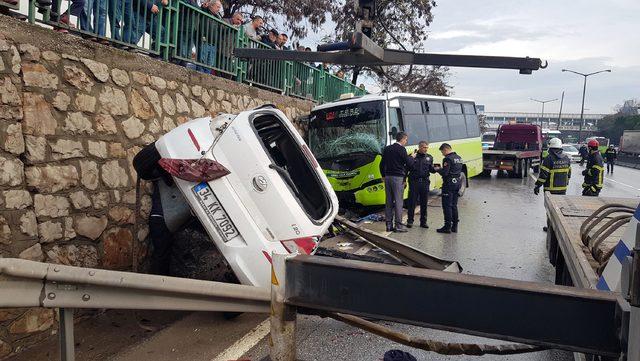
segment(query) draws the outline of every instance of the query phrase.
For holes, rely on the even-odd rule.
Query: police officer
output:
[[[609,145],[608,149],[605,152],[604,156],[606,160],[607,166],[607,174],[610,173],[612,174],[614,169],[615,160],[617,159],[617,152],[613,145]]]
[[[599,144],[597,140],[591,139],[588,143],[589,155],[587,159],[587,168],[582,173],[584,177],[583,189],[582,196],[598,196],[603,186],[604,168],[604,162],[599,150]]]
[[[547,157],[544,158],[540,167],[538,178],[535,184],[534,193],[539,195],[540,187],[544,186],[544,191],[553,194],[565,194],[568,187],[569,180],[571,176],[571,167],[569,157],[563,153],[562,146],[562,141],[558,138],[552,138],[549,142],[549,149]]]
[[[457,204],[461,182],[460,178],[463,167],[463,163],[461,157],[456,154],[448,143],[443,143],[439,148],[444,157],[442,165],[435,165],[434,168],[441,176],[443,180],[442,191],[442,204],[444,216],[444,226],[436,230],[439,233],[446,233],[457,232],[457,228],[459,221]]]
[[[408,181],[409,188],[408,209],[408,214],[407,227],[411,228],[414,222],[416,203],[419,202],[420,208],[420,227],[425,228],[429,228],[427,224],[427,204],[430,185],[429,173],[436,173],[433,164],[433,157],[427,153],[429,146],[427,141],[420,141],[417,149],[412,155],[413,160],[409,166]]]

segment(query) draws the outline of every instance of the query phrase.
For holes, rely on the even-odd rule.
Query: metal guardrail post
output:
[[[74,325],[73,320],[73,309],[59,308],[59,334],[60,356],[61,361],[74,361],[75,359]]]
[[[295,342],[296,328],[296,307],[285,304],[286,276],[285,261],[291,256],[285,255],[273,254],[272,261],[271,313],[270,318],[271,329],[270,334],[271,343],[270,356],[272,361],[296,361],[296,346]]]

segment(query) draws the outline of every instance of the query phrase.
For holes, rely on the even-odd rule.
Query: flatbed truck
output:
[[[542,139],[539,126],[530,124],[503,124],[498,128],[496,138],[493,147],[483,150],[483,176],[489,176],[493,170],[502,171],[506,171],[510,178],[523,178],[527,176],[531,167],[534,172],[538,172],[541,160],[542,150]]]

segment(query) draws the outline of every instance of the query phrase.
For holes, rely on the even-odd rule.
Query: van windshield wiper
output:
[[[290,175],[287,170],[272,163],[272,164],[269,165],[269,168],[276,170],[289,186],[297,197],[300,198],[300,193],[298,189],[294,183]]]

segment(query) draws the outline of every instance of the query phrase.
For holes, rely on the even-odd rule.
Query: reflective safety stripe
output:
[[[551,171],[550,169],[546,167],[541,165],[540,168],[542,170],[547,171],[545,172],[549,172]]]
[[[538,178],[538,181],[543,183],[547,181],[546,180],[545,178]]]
[[[604,171],[604,167],[602,166],[597,165],[593,165],[592,167],[598,169],[602,171]]]
[[[568,173],[570,172],[570,168],[566,167],[568,168],[563,168],[553,169],[549,171],[550,175],[549,185],[544,189],[551,191],[565,191],[568,187]],[[556,184],[556,180],[560,181],[562,184]],[[565,176],[558,179],[556,176]]]

